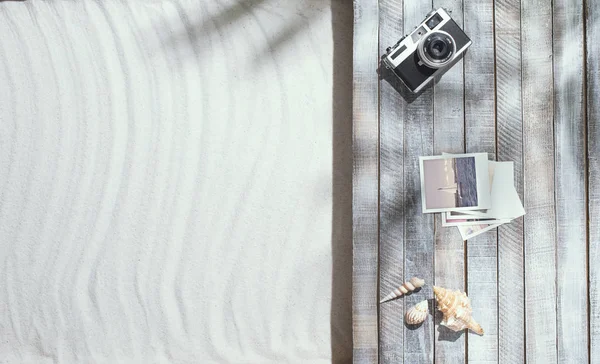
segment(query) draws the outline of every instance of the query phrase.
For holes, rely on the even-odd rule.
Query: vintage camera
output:
[[[400,39],[396,45],[387,48],[387,52],[383,57],[383,64],[402,80],[409,90],[414,93],[418,93],[439,74],[455,63],[472,43],[470,39],[442,7],[429,13],[421,24],[416,27],[414,31]]]

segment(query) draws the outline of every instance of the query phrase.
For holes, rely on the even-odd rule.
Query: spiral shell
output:
[[[405,320],[407,324],[412,325],[416,325],[421,323],[427,318],[428,312],[428,302],[429,301],[425,300],[418,303],[407,311],[405,315]]]
[[[392,299],[396,298],[413,291],[418,288],[422,287],[425,283],[425,280],[415,277],[414,277],[407,281],[401,286],[397,288],[380,301],[381,304]]]
[[[465,329],[469,329],[482,336],[484,332],[480,325],[472,318],[472,309],[469,298],[467,296],[464,292],[448,290],[444,288],[434,286],[433,289],[438,306],[438,308],[443,314],[443,320],[439,323],[454,331],[460,331]]]

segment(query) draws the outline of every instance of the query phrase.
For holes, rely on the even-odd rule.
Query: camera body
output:
[[[440,8],[429,13],[423,22],[419,25],[409,34],[400,39],[394,47],[388,47],[386,53],[383,57],[383,64],[395,74],[406,86],[412,93],[418,93],[438,75],[443,72],[458,60],[472,43],[470,39],[451,17],[445,9]]]

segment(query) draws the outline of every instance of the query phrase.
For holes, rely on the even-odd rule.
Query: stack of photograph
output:
[[[444,154],[440,156],[425,156],[419,158],[420,166],[421,192],[423,213],[440,213],[443,227],[457,227],[463,239],[466,240],[493,229],[525,214],[523,206],[514,185],[514,162],[488,161],[488,153],[472,153],[470,154]]]

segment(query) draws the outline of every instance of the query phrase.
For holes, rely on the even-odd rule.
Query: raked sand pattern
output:
[[[346,361],[351,353],[350,276],[351,272],[350,155],[352,3],[340,1],[232,0],[210,1],[26,1],[0,2],[0,346],[0,363],[321,363]]]

